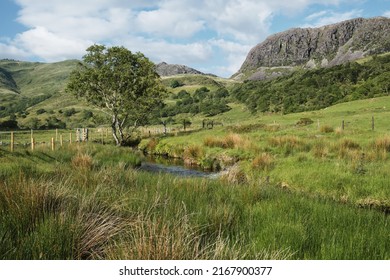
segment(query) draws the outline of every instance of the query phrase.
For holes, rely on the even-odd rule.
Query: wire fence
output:
[[[39,146],[55,146],[69,144],[77,142],[86,142],[90,141],[102,143],[106,143],[113,140],[108,128],[94,128],[92,129],[82,128],[70,130],[57,129],[51,130],[34,130],[12,131],[0,131],[0,147],[9,146],[12,151],[16,147],[30,147],[33,149]]]

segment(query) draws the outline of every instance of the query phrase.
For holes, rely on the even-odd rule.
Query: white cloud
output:
[[[30,54],[17,47],[8,43],[7,44],[1,43],[0,44],[0,59],[8,58],[9,59],[24,59],[28,58],[29,55]]]
[[[351,10],[351,11],[340,13],[329,11],[319,13],[316,15],[310,15],[305,19],[309,22],[304,26],[307,27],[318,27],[326,25],[332,24],[350,19],[362,16],[362,10]]]
[[[269,34],[274,15],[291,15],[300,13],[313,4],[323,5],[325,10],[336,6],[343,2],[353,2],[362,0],[298,0],[294,1],[276,0],[156,0],[145,1],[139,0],[121,0],[14,0],[21,7],[17,21],[30,29],[0,43],[0,55],[17,56],[23,58],[32,57],[47,61],[52,61],[70,58],[79,58],[85,53],[85,49],[92,43],[100,43],[108,45],[123,45],[134,51],[141,51],[156,62],[164,61],[171,63],[194,65],[204,64],[227,76],[237,71],[251,47],[260,42]],[[345,13],[328,12],[328,10],[315,13],[306,17],[307,23],[311,26],[317,26],[359,16],[362,11],[356,10]]]
[[[196,19],[196,17],[190,15],[185,13],[179,13],[172,10],[163,9],[159,10],[147,11],[140,12],[138,16],[136,21],[141,31],[155,34],[158,36],[167,36],[187,38],[192,36],[196,33],[204,28],[204,21]]]
[[[383,16],[388,17],[390,17],[390,10],[385,12],[384,11]]]
[[[64,60],[68,58],[75,57],[81,57],[84,51],[87,47],[93,43],[92,41],[84,40],[78,40],[74,38],[68,38],[62,37],[50,32],[44,27],[37,27],[25,32],[18,35],[13,42],[14,46],[19,46],[23,50],[27,50],[34,55],[45,59],[45,61],[53,61]]]
[[[143,53],[152,60],[157,63],[164,61],[170,63],[191,65],[192,64],[201,62],[203,63],[207,61],[212,54],[212,50],[209,44],[205,42],[201,43],[196,42],[194,43],[184,43],[180,44],[176,43],[170,43],[164,40],[146,39],[142,37],[134,37],[132,38],[128,38],[126,41],[122,42],[124,46],[133,51],[139,51]]]

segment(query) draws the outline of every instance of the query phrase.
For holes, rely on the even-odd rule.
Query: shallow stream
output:
[[[166,157],[146,157],[139,168],[139,170],[157,173],[167,173],[175,175],[181,177],[196,177],[213,178],[217,177],[219,173],[215,172],[211,172],[205,171],[195,166],[185,166],[183,160],[164,158]]]

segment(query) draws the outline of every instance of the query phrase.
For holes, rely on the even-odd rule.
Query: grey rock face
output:
[[[181,74],[200,74],[202,75],[205,74],[195,69],[188,67],[184,65],[172,64],[168,64],[164,62],[163,62],[156,65],[156,71],[159,75],[163,77],[166,76],[171,76]]]
[[[336,65],[361,58],[367,55],[378,54],[390,51],[390,19],[385,17],[378,17],[369,19],[359,18],[317,28],[295,28],[270,36],[263,42],[254,47],[249,53],[245,61],[237,74],[249,71],[256,71],[259,67],[302,66],[306,66],[310,68]]]

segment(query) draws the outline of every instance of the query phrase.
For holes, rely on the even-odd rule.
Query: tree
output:
[[[166,90],[163,86],[158,75],[155,71],[155,65],[140,52],[134,53],[123,47],[106,47],[102,45],[93,45],[87,49],[87,54],[83,57],[83,61],[80,65],[78,69],[72,72],[66,90],[80,97],[84,98],[89,102],[98,107],[104,112],[110,115],[112,132],[115,141],[118,146],[125,145],[131,142],[130,139],[138,127],[147,123],[153,109],[161,103]]]

